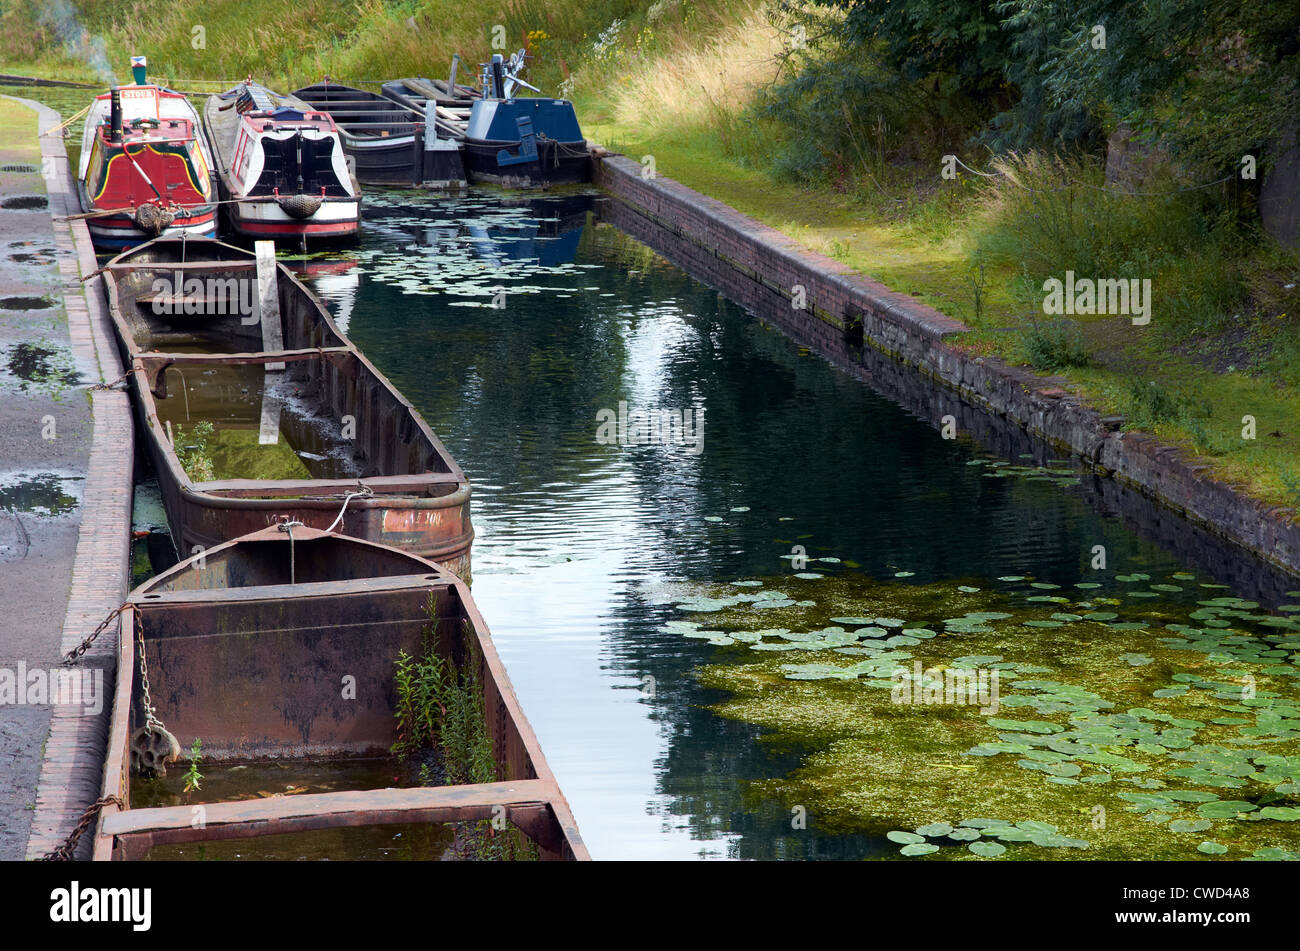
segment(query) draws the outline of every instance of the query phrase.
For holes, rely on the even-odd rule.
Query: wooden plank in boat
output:
[[[334,817],[340,826],[402,822],[460,821],[492,817],[494,806],[509,809],[548,804],[560,795],[556,785],[540,778],[515,781],[441,787],[399,788],[307,794],[205,804],[207,829],[234,824],[255,823],[262,826],[257,832],[288,831],[295,821]],[[131,809],[105,816],[100,833],[111,836],[124,836],[147,831],[194,830],[193,809],[189,806]],[[285,828],[267,829],[271,824]]]
[[[258,287],[258,313],[260,318],[264,350],[270,352],[283,350],[280,309],[274,241],[269,240],[257,240],[255,246]],[[284,363],[270,364],[266,365],[268,371],[285,369]]]
[[[255,269],[258,263],[253,259],[231,259],[223,260],[176,262],[110,262],[100,269],[127,273],[143,270],[177,271],[208,270],[218,271]]]
[[[172,364],[235,365],[258,364],[266,361],[267,355],[261,352],[230,353],[226,354],[149,351],[142,353],[136,358],[146,367],[160,363]],[[332,356],[350,356],[354,351],[347,347],[326,347],[315,349],[283,350],[274,352],[274,356],[285,362],[294,362]]]
[[[274,241],[260,240],[255,243],[258,287],[258,309],[260,317],[264,351],[277,352],[284,349],[283,345]],[[285,361],[266,363],[259,433],[259,445],[273,445],[278,443],[283,404],[276,388],[285,381]]]

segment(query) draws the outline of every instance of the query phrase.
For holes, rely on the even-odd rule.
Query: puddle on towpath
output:
[[[0,511],[14,511],[31,514],[40,517],[57,517],[69,514],[80,504],[83,477],[61,475],[56,473],[42,472],[37,474],[13,473],[0,475]]]
[[[74,368],[72,353],[65,348],[53,348],[31,343],[19,343],[9,348],[6,358],[5,371],[19,390],[38,389],[60,394],[64,388],[79,385],[82,375]]]
[[[33,296],[12,296],[0,298],[0,310],[39,310],[48,309],[54,306],[54,302],[49,297]]]
[[[48,207],[48,198],[43,195],[25,195],[11,197],[0,201],[0,208],[11,210],[27,210],[44,209]]]

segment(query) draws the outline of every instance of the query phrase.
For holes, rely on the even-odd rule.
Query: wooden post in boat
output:
[[[274,241],[260,240],[255,243],[256,265],[258,288],[257,300],[262,334],[262,347],[264,351],[275,352],[284,350],[282,334]],[[285,378],[286,363],[282,362],[266,362],[258,445],[272,445],[278,442],[282,401],[271,391]]]

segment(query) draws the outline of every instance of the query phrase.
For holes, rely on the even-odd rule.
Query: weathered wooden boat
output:
[[[94,245],[103,250],[121,250],[165,233],[215,237],[217,214],[217,189],[208,148],[200,130],[198,114],[184,95],[145,81],[145,57],[133,57],[134,84],[114,87],[94,99],[86,116],[77,179],[81,207]]]
[[[156,470],[180,557],[285,519],[400,547],[437,562],[468,578],[472,536],[469,481],[419,414],[339,331],[320,301],[274,258],[271,242],[259,243],[256,254],[215,240],[159,238],[118,256],[104,267],[110,309],[131,378],[139,428]]]
[[[295,90],[293,96],[330,115],[338,130],[346,154],[352,158],[357,179],[362,185],[401,186],[418,185],[423,179],[424,115],[381,95],[333,82],[327,78],[321,82]]]
[[[92,855],[101,861],[195,857],[199,845],[207,858],[237,857],[219,852],[222,842],[237,839],[238,857],[363,857],[356,854],[328,854],[327,830],[347,828],[378,833],[379,852],[391,851],[395,830],[490,821],[494,831],[511,827],[526,836],[530,858],[589,859],[576,823],[522,711],[489,633],[465,583],[427,561],[383,545],[298,526],[276,526],[213,548],[172,568],[133,591],[125,605],[102,794],[121,798],[124,808],[109,803],[100,813]],[[398,655],[439,659],[477,708],[477,742],[490,744],[490,764],[446,775],[491,780],[433,787],[414,777],[404,788],[381,788],[374,780],[389,782],[396,767],[364,770],[368,758],[386,763],[397,736]],[[156,774],[178,748],[189,749],[199,740],[201,788],[181,791],[184,755],[167,778],[140,785],[132,774]],[[258,787],[267,772],[275,774],[277,795]]]
[[[280,95],[248,80],[222,94],[210,96],[204,108],[204,127],[216,162],[221,191],[231,229],[240,236],[265,238],[305,245],[307,240],[351,238],[357,234],[360,218],[360,187],[348,164],[335,122],[328,114],[295,97]]]
[[[454,57],[450,79],[444,80],[412,77],[385,82],[381,88],[383,96],[423,117],[425,133],[421,184],[431,187],[461,187],[467,184],[462,152],[465,122],[478,91],[455,82],[456,68],[459,57]]]
[[[572,104],[568,100],[539,97],[515,97],[517,86],[533,88],[518,77],[524,66],[525,51],[521,49],[508,62],[498,53],[483,68],[481,97],[474,101],[464,135],[463,152],[468,180],[517,187],[533,187],[590,181],[591,163],[589,148],[581,132]]]

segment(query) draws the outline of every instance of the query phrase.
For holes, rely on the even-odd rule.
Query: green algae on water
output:
[[[742,597],[693,587],[676,602],[685,614],[704,606],[712,638],[727,641],[698,676],[705,685],[728,691],[716,713],[762,726],[768,743],[810,751],[791,774],[754,783],[748,797],[804,805],[825,831],[883,836],[892,829],[912,859],[1067,858],[1137,859],[1214,858],[1224,853],[1200,847],[1208,833],[1230,844],[1232,856],[1300,856],[1300,668],[1296,663],[1300,625],[1235,598],[1206,598],[1162,584],[1138,603],[1123,598],[1127,586],[1151,577],[1098,575],[1100,587],[1057,601],[1055,582],[1022,587],[1023,578],[967,585],[884,582],[848,572],[810,582],[784,575],[750,587]],[[952,671],[998,673],[998,706],[919,701],[923,687],[938,691]],[[944,835],[934,850],[908,838],[979,815],[1003,817],[1015,827],[998,840],[1006,854]],[[1053,590],[1053,601],[1033,601],[1023,592]],[[817,608],[796,607],[814,584]],[[693,622],[682,617],[670,629],[689,634]],[[1053,831],[1025,832],[1024,822],[1039,822]],[[933,637],[907,637],[909,630],[933,632]],[[907,640],[890,644],[888,634],[896,631]]]

